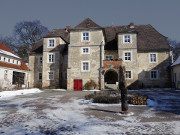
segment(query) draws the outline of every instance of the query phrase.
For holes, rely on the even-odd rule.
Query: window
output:
[[[54,63],[55,59],[55,54],[53,53],[49,54],[48,55],[48,62],[50,63]]]
[[[52,39],[50,40],[49,41],[49,47],[54,47],[54,40]]]
[[[39,58],[39,64],[42,64],[43,59],[41,55]]]
[[[8,70],[5,70],[4,73],[4,80],[8,80]]]
[[[157,70],[154,70],[150,71],[150,79],[153,80],[157,80],[158,78],[158,71]]]
[[[14,64],[14,59],[13,62]]]
[[[89,61],[83,61],[81,64],[82,68],[81,66],[82,70],[82,71],[89,72],[90,70],[90,66]]]
[[[125,74],[126,79],[132,79],[132,75],[131,71],[126,71]]]
[[[38,75],[39,80],[42,80],[42,73],[39,73],[39,77]]]
[[[153,54],[150,54],[150,62],[152,63],[156,63],[157,62],[157,58],[155,53],[151,53]]]
[[[124,55],[124,61],[127,61],[125,62],[130,61],[131,61],[131,52],[125,52]]]
[[[89,41],[89,32],[86,32],[82,33],[82,40],[85,41]]]
[[[6,58],[4,58],[4,61],[6,61]]]
[[[131,39],[130,35],[124,35],[124,43],[131,43],[131,40],[130,37]]]
[[[0,55],[0,59],[1,61],[1,57]]]
[[[8,59],[9,64],[10,63],[10,59]]]
[[[17,64],[18,66],[18,62],[17,60]]]
[[[82,54],[89,54],[90,52],[90,48],[86,47],[87,48],[82,48]]]
[[[55,72],[52,71],[48,72],[48,78],[49,76],[48,80],[54,80],[54,73]]]
[[[107,55],[106,57],[105,55],[105,60],[112,60],[113,58],[113,56]]]

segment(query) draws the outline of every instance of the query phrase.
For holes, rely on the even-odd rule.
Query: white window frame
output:
[[[157,63],[158,62],[157,59],[158,61],[157,56],[158,56],[157,53],[149,53],[149,62],[152,63]],[[156,61],[151,61],[151,54],[155,54],[156,58]]]
[[[55,63],[55,53],[48,53],[47,56],[47,63],[51,63]],[[49,55],[53,55],[54,57],[54,58],[53,62],[51,61],[49,61]],[[51,57],[51,59],[52,59],[52,58]]]
[[[39,78],[39,74],[40,76],[40,73],[43,78],[42,73],[43,72],[38,72],[38,80],[42,81],[40,80],[43,80]]]
[[[159,78],[159,74],[158,70],[153,70],[151,70],[150,73],[150,80],[158,80]],[[156,78],[152,78],[151,76],[151,72],[153,71],[154,72],[155,71],[156,73]]]
[[[113,55],[105,55],[105,60],[112,60],[110,59],[106,59],[107,56],[111,56],[113,60]]]
[[[43,61],[43,56],[39,56],[38,61],[39,65],[42,65]],[[41,57],[42,59],[42,64],[41,61]]]
[[[133,74],[132,70],[126,70],[125,73],[125,78],[129,80],[132,79],[133,79]],[[130,72],[131,76],[131,78],[126,78],[126,72]]]
[[[54,75],[54,71],[48,71],[47,75],[48,73],[47,77],[47,80],[54,80]],[[50,72],[53,73],[52,75],[53,75],[52,79],[49,78],[49,74]]]
[[[128,34],[124,34],[126,35],[123,35],[123,43],[127,44],[132,43],[132,35]],[[125,36],[130,36],[130,42],[125,42]]]
[[[90,54],[90,47],[82,47],[81,50],[81,54]],[[85,50],[83,49],[88,49],[88,52],[87,53],[83,51]]]
[[[56,42],[55,38],[52,38],[48,39],[48,44],[47,48],[55,48],[55,44]],[[54,46],[50,46],[50,40],[54,40]]]
[[[87,32],[85,31],[81,33],[81,41],[84,42],[89,42],[90,40],[90,32]],[[84,36],[83,35],[84,33],[88,33],[89,37],[89,40],[84,40]],[[86,35],[85,37],[87,37]]]
[[[81,72],[90,72],[90,61],[81,61]],[[83,63],[88,63],[88,70],[84,70],[83,67]]]
[[[132,52],[130,51],[123,51],[123,56],[124,62],[131,62],[132,60]],[[130,60],[125,60],[125,53],[130,53]]]

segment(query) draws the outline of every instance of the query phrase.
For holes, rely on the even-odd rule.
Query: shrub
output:
[[[114,97],[101,95],[99,96],[95,96],[93,100],[93,103],[100,103],[111,104],[115,104],[120,103],[120,97],[118,96]]]
[[[96,96],[93,94],[87,94],[89,95],[85,95],[85,99],[88,100],[92,99]]]
[[[89,90],[94,89],[98,86],[94,80],[91,80],[89,81],[84,85],[84,89]]]

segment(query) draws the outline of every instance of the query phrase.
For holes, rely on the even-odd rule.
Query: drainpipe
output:
[[[101,90],[101,76],[102,62],[102,46],[103,40],[100,45],[100,63],[99,76],[99,90]]]

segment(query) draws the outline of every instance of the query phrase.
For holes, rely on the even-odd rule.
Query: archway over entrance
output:
[[[105,82],[108,84],[116,84],[117,81],[118,83],[118,73],[116,71],[112,70],[107,70],[109,71],[106,71],[104,78],[105,78]]]

